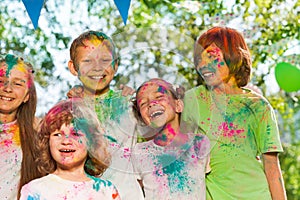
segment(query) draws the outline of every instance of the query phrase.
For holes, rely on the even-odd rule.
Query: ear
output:
[[[78,73],[75,66],[74,62],[71,60],[68,61],[68,66],[69,70],[74,76],[78,76]]]
[[[29,99],[30,96],[29,93],[27,93],[23,101],[23,103],[26,103]]]
[[[182,112],[184,108],[184,104],[182,100],[181,99],[177,99],[179,100],[176,100],[176,108],[175,108],[177,113],[181,113]]]
[[[118,69],[118,63],[116,61],[115,64],[113,68],[114,70],[115,75]]]

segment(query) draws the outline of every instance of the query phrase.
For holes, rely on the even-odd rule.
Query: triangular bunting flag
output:
[[[128,16],[128,12],[130,5],[131,0],[114,0],[115,3],[120,13],[124,23],[126,26]]]
[[[35,30],[37,27],[39,18],[41,10],[44,4],[44,0],[22,0],[23,4],[24,4],[28,14],[33,24]]]

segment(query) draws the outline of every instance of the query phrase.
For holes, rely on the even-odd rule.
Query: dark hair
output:
[[[70,48],[70,58],[73,62],[76,69],[77,70],[78,70],[77,53],[77,48],[80,47],[85,47],[85,41],[87,40],[91,41],[90,40],[96,39],[102,42],[109,50],[112,54],[113,60],[112,65],[118,64],[119,60],[114,43],[111,38],[104,33],[99,31],[94,31],[91,30],[84,32],[81,34],[75,39],[73,41]]]
[[[176,100],[180,100],[179,99],[183,100],[185,91],[185,89],[184,87],[179,85],[180,86],[173,85],[170,83],[162,79],[158,78],[153,78],[148,81],[147,81],[140,85],[136,92],[136,96],[137,96],[141,88],[148,83],[153,82],[157,83],[158,84],[164,84],[164,86],[167,86],[167,90],[171,93],[172,97]],[[133,103],[133,111],[134,115],[138,121],[143,123],[142,117],[140,114],[138,105],[137,100],[135,97],[132,101]]]
[[[17,110],[16,116],[17,122],[20,132],[20,140],[22,152],[22,159],[20,175],[20,180],[18,190],[18,196],[19,198],[21,188],[23,185],[36,178],[40,177],[34,161],[36,156],[35,153],[36,130],[34,129],[37,100],[36,90],[34,82],[33,67],[29,62],[24,61],[24,59],[11,54],[6,54],[1,58],[0,63],[5,63],[13,67],[19,65],[23,67],[28,74],[28,91],[29,97],[28,101],[22,102],[19,106]]]
[[[195,44],[194,51],[194,63],[195,67],[197,67],[201,58],[201,53],[209,46],[214,43],[220,48],[223,54],[226,63],[229,68],[229,75],[235,77],[238,87],[246,86],[250,79],[251,71],[252,66],[250,53],[247,45],[241,33],[234,29],[226,27],[213,27],[207,31],[202,34],[198,39]]]
[[[108,167],[111,161],[111,157],[107,150],[107,140],[103,137],[104,133],[104,129],[101,127],[97,117],[93,110],[88,107],[82,99],[72,98],[70,99],[61,101],[51,108],[42,121],[40,130],[38,134],[39,140],[37,147],[39,154],[36,160],[38,166],[38,170],[45,175],[54,172],[56,169],[56,162],[53,158],[50,152],[50,146],[49,144],[50,134],[56,130],[59,130],[63,124],[69,125],[71,123],[84,133],[87,139],[88,156],[84,168],[86,173],[93,176],[98,176],[103,174],[103,173]]]

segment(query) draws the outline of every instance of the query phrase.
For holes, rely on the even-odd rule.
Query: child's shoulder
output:
[[[270,106],[270,104],[269,102],[263,95],[256,92],[252,90],[247,88],[243,88],[243,89],[245,93],[243,95],[239,96],[244,99],[245,103],[251,107],[262,106]]]
[[[185,94],[184,98],[187,100],[196,101],[200,99],[205,99],[210,98],[210,94],[208,89],[203,85],[201,85],[190,89],[185,92]]]
[[[205,157],[209,154],[210,150],[210,142],[209,138],[205,135],[200,133],[196,133],[194,137],[194,138],[193,142],[194,148],[198,154],[199,157]]]
[[[115,187],[113,183],[110,181],[106,179],[102,179],[101,177],[90,176],[89,174],[89,176],[95,183],[94,182],[94,187],[97,187],[95,188],[99,187],[99,188],[103,186],[106,187]]]
[[[25,188],[36,188],[36,189],[40,188],[41,185],[42,187],[43,188],[47,187],[46,185],[50,186],[48,185],[51,183],[56,182],[56,176],[52,175],[53,174],[48,174],[48,175],[38,178],[32,180],[28,183],[23,186]]]

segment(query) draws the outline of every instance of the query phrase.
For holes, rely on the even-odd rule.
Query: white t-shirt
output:
[[[115,185],[118,190],[122,200],[144,200],[143,194],[133,170],[133,166],[131,160],[131,155],[132,147],[136,144],[137,138],[137,132],[136,130],[137,122],[132,112],[132,105],[127,97],[122,96],[120,91],[109,90],[108,92],[95,99],[92,106],[96,113],[101,124],[104,128],[106,132],[105,135],[109,143],[109,151],[112,156],[112,161],[110,166],[103,174],[102,178],[109,180]],[[90,99],[86,99],[87,103]]]
[[[20,200],[74,200],[97,200],[101,199],[106,200],[121,200],[117,190],[113,184],[109,181],[98,178],[93,178],[89,181],[83,181],[79,182],[71,181],[63,179],[58,176],[53,174],[48,175],[34,180],[23,186],[21,190],[21,195]]]
[[[138,143],[134,149],[133,153],[134,167],[136,171],[143,183],[145,195],[145,199],[151,200],[155,199],[164,200],[204,200],[206,196],[205,181],[205,171],[208,160],[210,148],[210,144],[208,138],[203,135],[196,135],[192,133],[189,136],[189,141],[182,145],[176,147],[166,146],[164,147],[156,145],[152,140],[142,143]]]
[[[10,123],[4,124],[0,124],[0,200],[13,200],[17,199],[18,186],[20,177],[20,173],[22,158],[22,152],[20,144],[19,131],[18,125],[17,125],[16,121]]]

